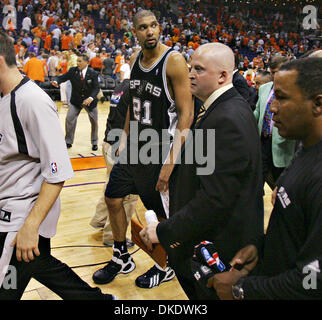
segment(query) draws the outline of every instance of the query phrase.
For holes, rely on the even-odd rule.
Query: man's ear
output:
[[[0,70],[4,69],[3,68],[6,64],[6,62],[4,56],[0,55]]]
[[[136,38],[136,35],[135,28],[132,28],[131,31],[133,36]]]
[[[316,117],[322,116],[322,94],[320,94],[316,96],[313,100],[313,107],[312,111],[315,118]]]
[[[220,75],[219,80],[218,79],[219,84],[222,84],[226,82],[228,77],[228,72],[226,71],[222,71]]]

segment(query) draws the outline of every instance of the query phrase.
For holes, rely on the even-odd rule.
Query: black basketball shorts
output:
[[[135,194],[139,195],[144,205],[147,210],[154,210],[158,216],[166,218],[160,194],[155,188],[158,180],[162,164],[150,164],[146,165],[138,164],[122,164],[118,163],[113,166],[105,192],[105,197],[110,198],[123,198],[130,194]]]

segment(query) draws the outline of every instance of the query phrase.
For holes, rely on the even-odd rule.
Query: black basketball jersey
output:
[[[167,86],[166,67],[167,61],[173,49],[168,48],[150,68],[146,69],[141,65],[142,51],[139,54],[131,70],[130,87],[130,120],[138,122],[138,133],[145,129],[153,129],[157,131],[160,138],[159,142],[161,142],[162,133],[162,129],[167,129],[172,136],[174,135],[174,130],[176,126],[177,119],[177,115],[174,101],[171,97]]]

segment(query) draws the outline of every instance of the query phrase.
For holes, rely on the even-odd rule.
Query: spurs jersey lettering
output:
[[[167,61],[171,53],[175,52],[169,47],[149,69],[145,68],[141,65],[142,51],[139,54],[131,70],[130,87],[130,120],[138,122],[138,133],[147,128],[156,130],[159,133],[160,141],[162,136],[162,129],[168,129],[170,134],[173,136],[177,120],[177,116],[174,102],[170,95],[167,84],[166,71],[166,67]]]

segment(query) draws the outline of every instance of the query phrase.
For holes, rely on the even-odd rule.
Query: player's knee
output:
[[[109,198],[105,197],[105,201],[110,213],[116,213],[120,210],[121,210],[123,203],[123,199],[121,198]]]

